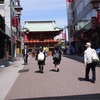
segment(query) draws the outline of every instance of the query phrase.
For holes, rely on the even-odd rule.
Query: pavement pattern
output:
[[[84,100],[100,100],[100,67],[96,67],[96,79],[97,77],[96,83],[91,83],[91,81],[84,81],[83,79],[85,75],[85,68],[83,62],[82,63],[83,57],[71,56],[72,57],[62,57],[62,60],[60,66],[60,71],[58,72],[56,72],[52,69],[54,69],[53,61],[51,56],[48,56],[46,60],[46,64],[44,68],[44,73],[42,74],[38,72],[38,68],[37,61],[35,61],[35,58],[31,57],[29,57],[29,60],[28,65],[22,65],[23,63],[23,59],[20,59],[14,63],[14,64],[9,67],[0,70],[0,89],[1,93],[0,96],[0,100]],[[77,58],[82,61],[81,62],[77,60],[71,58]],[[92,76],[90,70],[90,80]],[[4,80],[4,82],[1,81]]]

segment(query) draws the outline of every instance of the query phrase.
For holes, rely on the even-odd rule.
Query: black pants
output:
[[[43,65],[39,65],[39,69],[42,73],[43,72],[44,66]]]
[[[27,64],[28,62],[28,61],[27,58],[28,60],[28,55],[24,55],[24,64]]]
[[[95,66],[96,68],[95,64],[91,63],[89,65],[88,63],[85,71],[85,78],[89,79],[89,74],[91,68],[92,71],[92,80],[95,81],[96,79],[96,73]]]

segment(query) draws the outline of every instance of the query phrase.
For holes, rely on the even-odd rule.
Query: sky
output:
[[[21,25],[23,26],[25,21],[44,21],[55,20],[56,22],[56,26],[60,28],[64,28],[64,26],[67,26],[67,13],[66,0],[20,0],[20,3],[23,8],[24,9],[20,12],[22,13],[21,16]],[[60,36],[57,37],[60,38],[61,38],[61,34]]]

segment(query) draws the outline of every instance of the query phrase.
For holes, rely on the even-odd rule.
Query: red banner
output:
[[[67,2],[71,2],[71,0],[67,0]]]
[[[62,33],[62,39],[65,40],[66,38],[66,34],[64,33]]]
[[[97,16],[98,22],[100,25],[100,9],[98,12],[97,10]]]
[[[18,18],[16,17],[12,17],[12,25],[15,27],[19,26],[18,25]]]
[[[71,2],[73,0],[66,0],[67,2]],[[73,1],[76,2],[76,0]]]
[[[27,35],[24,35],[24,41],[27,41],[28,39]]]

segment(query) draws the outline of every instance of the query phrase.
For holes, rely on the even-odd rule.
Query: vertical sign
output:
[[[62,33],[62,39],[65,40],[66,38],[66,34],[64,33]]]
[[[92,28],[95,28],[97,24],[97,17],[93,17],[91,18]]]
[[[18,18],[16,17],[12,17],[12,23],[13,27],[17,27],[18,25]]]
[[[24,35],[24,41],[27,41],[28,39],[27,35]]]
[[[97,11],[97,17],[99,25],[100,23],[100,10]]]

